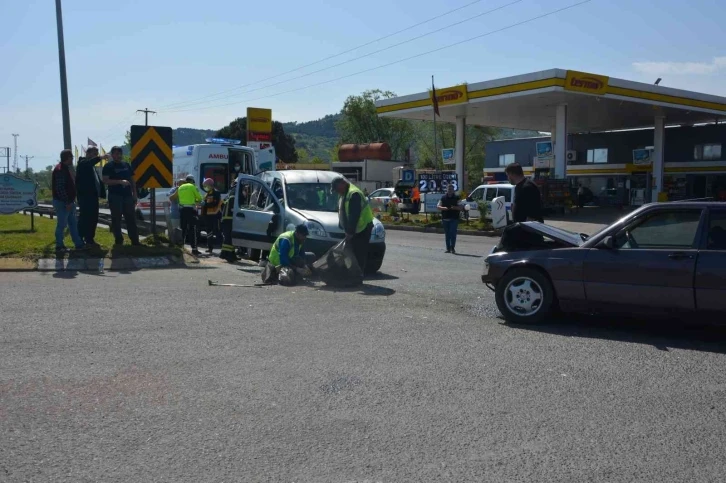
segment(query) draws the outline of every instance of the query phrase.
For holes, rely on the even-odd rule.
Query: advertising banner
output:
[[[447,165],[451,165],[455,164],[455,155],[454,157],[455,150],[452,148],[445,148],[447,149],[442,149],[442,154],[443,164]]]
[[[271,142],[272,138],[272,116],[271,109],[257,108],[247,107],[247,140],[250,141]]]
[[[466,84],[462,85],[440,89],[436,88],[436,96],[439,106],[443,106],[461,103],[468,101],[468,89]],[[429,95],[433,104],[433,90]]]
[[[650,165],[651,163],[652,149],[634,149],[633,152],[633,165]]]
[[[604,76],[568,70],[566,76],[564,88],[567,90],[585,93],[589,94],[602,95],[607,92],[609,78]]]

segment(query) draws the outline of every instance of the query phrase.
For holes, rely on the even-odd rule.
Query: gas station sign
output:
[[[607,90],[609,79],[609,77],[604,76],[568,70],[566,76],[564,88],[568,90],[590,94],[601,95],[605,94]]]

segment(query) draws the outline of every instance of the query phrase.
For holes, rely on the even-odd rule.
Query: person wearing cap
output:
[[[361,190],[343,177],[337,177],[331,184],[333,191],[339,195],[339,224],[345,233],[345,238],[351,245],[360,269],[364,272],[366,264],[370,239],[373,228],[373,213],[369,205],[367,198]]]
[[[196,231],[197,221],[197,205],[203,201],[200,193],[195,184],[194,176],[188,175],[185,179],[185,181],[178,189],[175,195],[177,196],[180,210],[180,222],[182,233],[183,244],[189,239],[192,249],[192,255],[199,255],[200,253],[197,248],[197,235]]]
[[[202,217],[207,234],[207,253],[212,254],[214,245],[219,236],[219,226],[222,200],[221,199],[221,193],[214,187],[214,181],[210,178],[206,178],[203,182],[202,186],[206,193],[202,206]]]
[[[232,234],[233,214],[235,199],[235,194],[237,183],[235,179],[231,185],[227,196],[222,203],[222,219],[221,224],[223,240],[222,247],[219,257],[231,263],[237,261],[237,257],[235,253],[235,248],[232,243]]]
[[[309,264],[307,259],[314,259],[314,254],[312,257],[304,252],[303,247],[305,241],[309,233],[308,227],[304,223],[299,225],[293,230],[283,233],[278,237],[273,245],[268,258],[268,263],[263,273],[263,280],[266,284],[277,278],[281,272],[283,268],[291,269],[299,276],[304,276],[309,274],[309,270],[305,267]],[[292,280],[290,284],[295,283]]]
[[[113,162],[107,163],[102,170],[102,178],[104,183],[108,188],[108,202],[111,213],[112,223],[112,229],[115,239],[115,245],[123,245],[123,235],[121,225],[122,216],[126,226],[128,235],[133,245],[140,245],[138,231],[136,223],[136,204],[138,199],[136,187],[133,177],[133,171],[130,164],[124,161],[122,147],[114,146],[111,150],[111,155]]]

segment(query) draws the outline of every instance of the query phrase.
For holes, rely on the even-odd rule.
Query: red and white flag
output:
[[[98,147],[98,146],[94,141],[89,138],[88,137],[87,142],[88,146],[91,147]]]

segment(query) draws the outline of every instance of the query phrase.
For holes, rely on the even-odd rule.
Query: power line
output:
[[[313,62],[273,76],[246,84],[190,101],[183,101],[170,104],[160,107],[162,109],[193,103],[197,101],[219,96],[253,85],[280,77],[326,61],[354,51],[381,41],[412,29],[451,14],[475,4],[479,3],[483,0],[474,0],[474,1],[423,21],[379,38],[338,53]]]
[[[434,53],[504,31],[574,8],[591,2],[593,0],[584,0],[525,20],[457,42],[435,49],[421,53],[391,62],[367,69],[333,79],[286,91],[276,93],[252,99],[247,99],[230,103],[210,106],[168,111],[166,112],[184,112],[210,109],[229,106],[268,98],[295,92],[327,84],[365,73],[394,65],[403,62]]]
[[[202,100],[185,103],[177,108],[173,108],[165,112],[175,112],[176,109],[186,107],[197,104],[205,104],[210,102],[214,102],[261,90],[304,78],[328,70],[345,65],[350,63],[406,44],[437,33],[450,28],[470,21],[498,11],[523,1],[524,0],[515,0],[508,3],[481,13],[439,28],[400,42],[339,63],[328,66],[311,72],[253,89],[246,90],[233,95],[211,100]],[[254,82],[247,85],[254,85]]]

